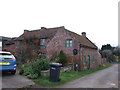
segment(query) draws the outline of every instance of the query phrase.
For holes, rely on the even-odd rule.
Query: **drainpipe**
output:
[[[72,69],[74,72],[74,55],[72,50]],[[74,38],[73,39],[74,41]],[[73,45],[73,47],[74,47],[74,46]]]
[[[80,56],[81,49],[81,45],[79,41],[79,54],[80,66],[80,71],[81,69],[81,54]]]
[[[82,62],[83,52],[82,48],[82,44],[79,44],[79,54],[80,66],[80,70],[82,70],[82,65],[83,67]]]
[[[74,55],[72,53],[72,70],[74,70]]]

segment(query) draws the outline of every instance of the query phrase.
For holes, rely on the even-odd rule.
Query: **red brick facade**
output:
[[[80,65],[80,69],[94,68],[100,65],[101,63],[101,56],[97,49],[97,46],[92,43],[86,36],[86,32],[82,33],[82,36],[68,30],[63,27],[60,27],[56,28],[52,28],[48,29],[46,28],[42,28],[38,30],[32,31],[25,30],[25,31],[21,36],[17,38],[18,42],[16,47],[16,44],[10,45],[10,48],[7,50],[11,51],[14,50],[15,52],[15,48],[19,46],[19,40],[22,40],[26,38],[30,38],[31,36],[35,36],[36,39],[35,42],[40,44],[40,38],[44,38],[45,40],[45,45],[41,47],[40,48],[41,52],[42,52],[46,53],[46,57],[50,59],[56,55],[58,55],[61,50],[63,50],[63,52],[67,55],[68,63],[73,63],[71,62],[78,63]],[[72,40],[72,47],[69,47],[69,48],[65,46],[66,44],[66,40],[68,39]],[[73,55],[73,50],[76,49],[78,50],[78,54],[77,55]],[[4,49],[6,48],[4,44]],[[25,45],[27,45],[26,42]]]
[[[87,69],[88,59],[88,54],[90,57],[90,68],[94,68],[101,64],[101,56],[97,49],[95,49],[88,47],[90,48],[86,47],[80,47],[80,43],[79,40],[77,40],[73,37],[70,36],[68,32],[65,31],[67,30],[59,30],[55,35],[51,41],[50,41],[46,47],[47,53],[46,53],[48,58],[51,58],[54,54],[58,54],[62,49],[67,56],[69,64],[70,63],[74,62],[75,63],[80,63],[80,65],[82,65],[81,69]],[[72,39],[73,41],[73,47],[71,48],[66,48],[65,45],[65,40],[67,39]],[[77,55],[73,55],[73,49],[77,49],[78,50],[78,54]],[[84,56],[86,56],[86,64],[84,64]]]
[[[6,41],[3,41],[2,44],[2,51],[8,51],[14,54],[17,46],[16,44],[16,40],[15,39],[17,38],[12,38]]]

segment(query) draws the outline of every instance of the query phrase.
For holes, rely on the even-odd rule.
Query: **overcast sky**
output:
[[[70,30],[79,34],[81,34],[81,32],[86,32],[88,38],[100,48],[102,45],[106,44],[110,44],[113,46],[117,46],[118,44],[118,1],[120,0],[1,0],[0,3],[0,36],[13,37],[17,37],[21,35],[23,33],[24,29],[33,30],[38,29],[41,27],[53,28],[54,27],[65,26],[66,29]]]

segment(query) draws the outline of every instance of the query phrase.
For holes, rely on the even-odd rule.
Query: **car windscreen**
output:
[[[10,53],[0,53],[0,60],[3,59],[13,59],[15,57]]]
[[[0,55],[13,55],[10,53],[0,53]]]

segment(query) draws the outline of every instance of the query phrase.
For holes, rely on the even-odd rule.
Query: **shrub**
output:
[[[43,70],[48,70],[49,68],[49,63],[47,59],[42,57],[40,58],[39,58],[35,61],[25,64],[22,66],[20,71],[19,74],[22,74],[30,78],[34,78],[33,79],[38,77],[39,75],[40,77],[40,71]],[[40,53],[39,56],[41,56]]]
[[[36,63],[36,65],[40,67],[41,70],[48,70],[49,68],[49,63],[47,59],[38,59]],[[35,65],[35,67],[36,67],[36,66]]]
[[[49,68],[49,62],[47,58],[46,60],[45,54],[41,53],[40,52],[39,57],[37,60],[40,66],[41,66],[41,70],[48,70]]]
[[[63,66],[67,64],[67,58],[64,52],[61,50],[58,56],[59,58],[60,59],[56,62],[61,63],[62,63]]]

